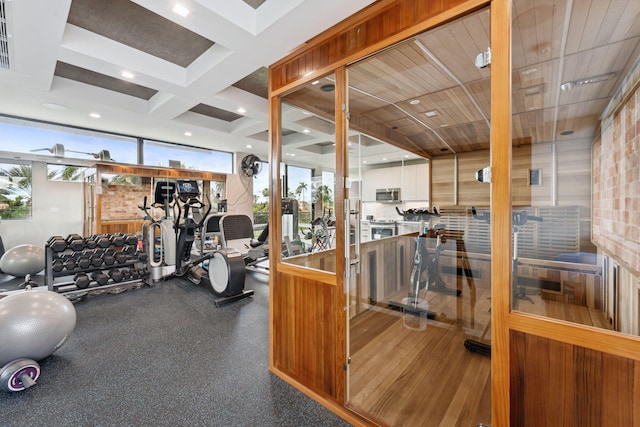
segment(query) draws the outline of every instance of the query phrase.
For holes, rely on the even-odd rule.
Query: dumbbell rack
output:
[[[71,298],[78,295],[114,287],[132,287],[146,284],[149,276],[146,251],[138,250],[138,239],[134,236],[121,233],[96,235],[87,238],[76,235],[64,239],[60,236],[55,236],[50,239],[45,246],[45,284],[49,290],[65,295]]]

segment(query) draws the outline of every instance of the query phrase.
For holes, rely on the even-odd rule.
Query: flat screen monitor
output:
[[[176,190],[176,183],[169,181],[157,181],[155,185],[154,202],[155,205],[164,206],[166,202],[171,203]]]
[[[177,180],[177,192],[179,197],[183,200],[187,200],[191,198],[197,198],[200,194],[198,184],[196,180]]]

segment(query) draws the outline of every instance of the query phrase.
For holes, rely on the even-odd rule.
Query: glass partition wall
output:
[[[584,325],[636,335],[640,334],[638,263],[638,170],[636,117],[638,109],[631,86],[633,70],[638,67],[640,35],[636,21],[640,8],[637,2],[612,2],[608,7],[596,8],[593,1],[561,1],[547,7],[533,7],[527,0],[514,0],[513,5],[513,162],[512,171],[513,241],[512,306],[514,310]],[[535,49],[525,43],[533,22],[537,22],[538,45]],[[585,38],[585,31],[595,36]]]
[[[281,131],[282,155],[281,162],[297,161],[313,165],[308,201],[303,197],[299,201],[290,189],[301,183],[285,182],[293,174],[285,174],[281,163],[280,192],[282,203],[282,258],[284,262],[314,269],[335,273],[336,269],[335,257],[336,237],[336,208],[335,199],[336,191],[335,170],[336,166],[335,87],[335,76],[331,74],[299,87],[281,98],[281,118],[283,125]],[[295,151],[303,151],[305,155],[296,157]],[[321,141],[317,142],[317,135],[321,135]]]
[[[473,425],[490,422],[490,261],[489,221],[483,213],[489,210],[489,184],[477,182],[476,172],[489,164],[490,71],[474,66],[474,57],[489,45],[489,10],[483,10],[405,41],[347,67],[349,122],[347,200],[345,208],[345,242],[349,242],[347,283],[348,367],[347,403],[351,409],[386,425]]]

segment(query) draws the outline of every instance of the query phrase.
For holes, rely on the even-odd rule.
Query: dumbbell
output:
[[[108,273],[109,277],[115,282],[120,282],[123,280],[124,276],[124,274],[120,271],[117,269],[110,269]]]
[[[86,248],[90,249],[94,249],[97,247],[97,243],[95,239],[92,237],[87,237],[85,240],[85,244]]]
[[[70,271],[75,269],[77,264],[77,260],[72,256],[66,256],[64,260],[64,266],[66,270]]]
[[[91,273],[91,277],[97,284],[101,286],[107,284],[109,279],[109,276],[108,276],[101,271],[96,271]]]
[[[62,236],[51,236],[47,242],[47,244],[53,252],[63,252],[67,247],[67,243]]]
[[[125,244],[131,246],[137,246],[138,242],[138,238],[134,235],[126,235],[125,238],[126,239]]]
[[[102,257],[103,260],[106,265],[112,265],[116,262],[115,255],[115,251],[112,249],[106,249]]]
[[[88,256],[84,254],[80,254],[77,258],[76,260],[76,264],[79,268],[84,269],[88,269],[91,265],[91,260]]]
[[[124,281],[125,280],[127,280],[131,278],[131,270],[128,268],[124,268],[120,269],[121,274],[122,273]]]
[[[122,264],[126,263],[128,258],[127,254],[124,252],[116,252],[114,255],[115,259],[117,263]]]
[[[54,259],[51,265],[52,270],[55,272],[59,272],[63,270],[64,266],[64,261],[61,259],[56,257],[56,259]]]
[[[85,247],[85,241],[83,237],[77,234],[69,234],[65,239],[68,248],[72,249],[74,251],[80,251],[84,249]]]
[[[147,262],[148,258],[148,256],[146,252],[142,251],[139,251],[135,254],[137,255],[137,259],[141,262]]]
[[[74,282],[75,286],[79,289],[85,289],[89,286],[90,282],[90,280],[88,276],[84,273],[79,273],[74,276]]]
[[[96,248],[91,256],[90,255],[91,262],[94,267],[98,267],[102,265],[104,261],[103,259],[104,249],[98,248],[97,249]]]
[[[106,235],[93,235],[92,238],[96,243],[97,246],[101,248],[107,248],[111,245],[111,241],[110,241],[108,236]]]
[[[126,239],[124,235],[118,233],[116,234],[112,234],[109,239],[111,243],[112,244],[117,247],[121,247],[125,245]]]

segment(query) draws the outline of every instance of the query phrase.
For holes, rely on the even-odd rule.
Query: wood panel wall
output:
[[[590,349],[520,332],[510,331],[511,349],[510,377],[513,385],[511,393],[511,426],[634,426],[640,424],[640,362]]]
[[[340,337],[337,326],[339,322],[338,316],[343,312],[337,304],[336,286],[289,274],[272,272],[271,283],[271,293],[272,333],[271,340],[273,367],[316,392],[328,397],[343,396],[344,380],[344,372],[342,368],[342,361],[337,358],[340,346],[344,346],[344,342]]]
[[[310,41],[297,52],[271,66],[269,82],[271,91],[275,91],[302,80],[315,73],[320,73],[342,63],[361,57],[390,43],[389,39],[419,24],[423,25],[433,19],[450,11],[458,6],[465,5],[465,8],[477,8],[486,5],[486,1],[452,0],[432,0],[426,1],[404,0],[382,0],[358,13],[356,19],[350,19],[333,27]]]

